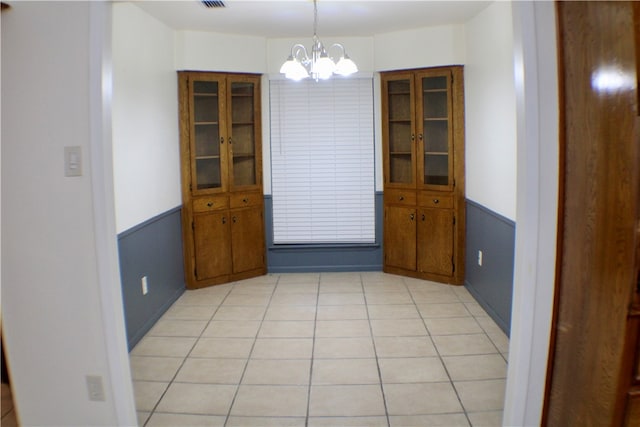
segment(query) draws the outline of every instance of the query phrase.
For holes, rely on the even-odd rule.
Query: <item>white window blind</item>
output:
[[[351,78],[325,81],[307,81],[271,80],[270,86],[272,185],[274,240],[276,244],[328,243],[371,243],[375,241],[373,97],[372,78]]]

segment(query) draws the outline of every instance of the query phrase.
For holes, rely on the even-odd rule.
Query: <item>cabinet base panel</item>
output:
[[[198,289],[210,286],[228,283],[230,282],[247,279],[260,276],[267,274],[267,270],[264,266],[263,268],[256,269],[234,274],[223,275],[208,279],[202,280],[195,280],[192,278],[187,278],[187,289],[191,290]]]
[[[394,274],[414,278],[448,284],[452,285],[459,286],[463,285],[464,279],[459,277],[453,276],[446,276],[429,273],[413,271],[391,266],[384,265],[383,270],[385,273]]]

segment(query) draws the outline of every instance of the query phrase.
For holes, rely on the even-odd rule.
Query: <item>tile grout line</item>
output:
[[[424,316],[420,310],[418,309],[418,305],[415,301],[413,294],[407,285],[407,290],[408,290],[415,305],[419,315],[427,331],[430,342],[431,342],[439,360],[442,365],[449,380],[449,383],[452,387],[455,393],[461,408],[462,408],[465,417],[469,426],[472,426],[470,419],[459,395],[457,388],[456,388],[450,373],[446,365],[440,352],[433,339],[433,336],[428,326]],[[457,294],[454,292],[457,299],[460,300]],[[406,281],[405,284],[406,287]]]
[[[259,335],[263,325],[274,294],[276,290],[281,277],[279,274],[276,282],[270,295],[260,322],[260,324],[256,331],[251,348],[247,356],[246,362],[241,375],[238,381],[237,387],[228,409],[226,417],[223,426],[226,427],[229,421],[233,407],[236,401],[240,388],[248,367],[253,352]]]
[[[377,348],[372,325],[371,322],[371,317],[369,311],[369,305],[367,301],[367,294],[365,291],[363,280],[360,274],[360,280],[363,292],[363,296],[365,304],[370,333],[372,342],[378,375],[385,413],[387,425],[389,427],[391,426],[390,421],[390,417],[388,409],[384,387],[382,378],[380,365]]]
[[[316,334],[318,315],[318,311],[320,295],[320,290],[322,273],[319,273],[317,282],[316,299],[316,303],[314,317],[314,323],[312,341],[311,355],[309,373],[309,381],[307,397],[307,404],[305,420],[305,427],[308,427],[310,414],[311,396],[313,376],[313,369],[315,357],[314,354],[315,350],[316,338]]]

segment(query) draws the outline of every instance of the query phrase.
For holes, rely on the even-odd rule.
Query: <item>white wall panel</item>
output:
[[[98,255],[115,248],[115,226],[110,234],[99,232],[98,217],[113,218],[111,193],[100,193],[100,203],[95,203],[96,187],[110,177],[110,173],[95,167],[99,162],[101,148],[110,144],[103,139],[103,126],[108,125],[103,102],[109,95],[102,84],[103,60],[104,37],[110,25],[109,7],[88,2],[13,2],[10,10],[2,13],[2,306],[4,350],[7,354],[15,403],[21,426],[122,425],[135,423],[132,388],[129,378],[122,312],[114,308],[120,294],[118,280],[103,282],[103,278],[117,276],[117,267]],[[64,177],[63,156],[65,146],[81,147],[82,176]],[[103,378],[105,401],[89,401],[86,374]]]
[[[512,220],[516,218],[516,101],[514,75],[513,32],[512,27],[511,6],[510,2],[494,2],[466,24],[467,60],[465,66],[466,163],[466,192],[468,198]]]
[[[174,31],[150,16],[134,5],[127,3],[114,3],[113,8],[113,145],[117,229],[119,233],[181,204],[180,185],[179,137],[178,118],[177,79],[174,63]]]
[[[465,61],[464,26],[460,25],[444,25],[446,26],[428,27],[376,35],[374,39],[375,49],[374,53],[375,61],[374,65],[375,71],[379,71],[463,64]]]
[[[261,73],[266,72],[266,38],[260,37],[193,31],[177,31],[175,35],[176,45],[176,58],[175,67],[179,70],[194,70],[232,72]]]

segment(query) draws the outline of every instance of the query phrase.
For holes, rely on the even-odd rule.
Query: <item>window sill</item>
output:
[[[283,252],[316,251],[325,251],[329,250],[334,251],[351,251],[355,249],[370,250],[374,250],[380,248],[380,243],[329,243],[327,244],[273,244],[268,247],[268,251]]]

